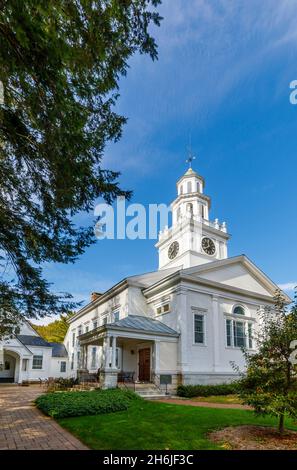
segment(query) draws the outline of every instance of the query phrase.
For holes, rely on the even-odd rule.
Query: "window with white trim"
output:
[[[157,315],[165,314],[166,313],[170,312],[170,303],[166,303],[162,305],[161,305],[156,308],[156,311]]]
[[[120,314],[119,310],[115,311],[113,313],[113,320],[114,322],[118,322],[119,320]]]
[[[244,307],[240,305],[235,305],[237,306],[233,307],[233,314],[238,315],[245,315],[245,311]]]
[[[81,354],[79,349],[77,352],[77,368],[79,369],[81,366]],[[73,357],[73,361],[74,363],[74,359]],[[71,368],[73,369],[73,365]]]
[[[66,361],[61,361],[60,366],[60,371],[61,373],[66,372]]]
[[[197,344],[204,344],[205,342],[205,316],[202,314],[195,313],[194,316],[194,343]]]
[[[96,347],[92,347],[91,362],[91,368],[95,368],[96,366],[96,354],[97,350]]]
[[[226,320],[226,345],[229,347],[242,348],[242,347],[246,348],[253,349],[254,346],[253,341],[253,330],[254,326],[253,322],[245,320],[240,320],[228,318]]]
[[[73,332],[72,335],[72,347],[76,346],[75,345],[75,332]]]
[[[74,353],[72,353],[71,356],[71,370],[75,369],[74,368]]]
[[[32,369],[42,369],[43,363],[43,356],[41,355],[33,355]]]

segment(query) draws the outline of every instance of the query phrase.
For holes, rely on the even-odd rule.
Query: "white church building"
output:
[[[91,302],[78,311],[71,319],[68,332],[64,343],[69,355],[69,373],[75,376],[80,369],[92,372],[100,371],[100,379],[104,387],[116,386],[118,379],[125,377],[134,381],[158,384],[169,382],[173,390],[178,383],[191,384],[211,384],[227,382],[237,378],[230,361],[244,368],[242,349],[243,345],[253,352],[255,346],[253,335],[259,325],[259,310],[273,305],[273,299],[277,286],[254,264],[244,255],[228,258],[228,234],[225,222],[220,224],[217,218],[213,223],[209,218],[211,199],[204,194],[204,179],[190,168],[177,182],[177,197],[172,204],[172,227],[161,232],[156,246],[159,256],[159,267],[157,271],[126,278],[102,294],[93,293]]]
[[[254,264],[244,255],[228,258],[228,234],[225,222],[220,224],[217,218],[213,223],[209,218],[211,199],[204,194],[204,179],[190,168],[177,182],[177,196],[172,205],[172,227],[161,232],[156,246],[159,256],[159,271],[128,277],[102,294],[93,293],[89,304],[80,309],[69,321],[69,328],[63,345],[58,346],[44,341],[27,323],[23,325],[20,335],[3,343],[5,365],[0,372],[0,381],[8,377],[17,382],[49,377],[76,377],[79,371],[98,373],[103,387],[114,387],[121,379],[158,385],[167,382],[173,390],[178,383],[191,384],[216,384],[234,380],[236,375],[231,365],[232,361],[244,369],[242,346],[253,352],[255,345],[253,336],[259,325],[259,312],[267,306],[273,306],[273,299],[277,286]],[[286,296],[288,303],[292,300]]]

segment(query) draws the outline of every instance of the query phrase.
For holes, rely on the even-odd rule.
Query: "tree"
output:
[[[288,416],[297,419],[297,368],[292,362],[292,344],[297,338],[297,305],[296,300],[292,310],[288,312],[285,299],[281,291],[277,290],[274,300],[275,304],[273,309],[267,307],[261,315],[261,328],[255,339],[257,346],[257,351],[254,355],[245,350],[244,354],[247,368],[238,383],[238,393],[244,403],[252,406],[257,415],[272,415],[277,417],[279,422],[278,428],[280,433],[284,433],[285,417]]]
[[[64,339],[67,332],[69,326],[68,321],[74,313],[70,312],[65,315],[60,315],[59,319],[52,322],[47,325],[38,325],[32,324],[33,328],[48,342],[55,342],[62,343]]]
[[[129,57],[137,51],[157,59],[157,47],[148,30],[151,24],[159,25],[161,18],[155,9],[161,0],[25,0],[0,0],[0,78],[4,91],[4,101],[0,106],[0,267],[0,333],[13,333],[21,317],[36,318],[56,313],[64,313],[73,307],[70,295],[52,292],[50,286],[42,274],[42,262],[73,263],[95,239],[92,227],[81,227],[74,223],[74,217],[83,211],[92,212],[97,197],[103,197],[108,204],[121,194],[129,198],[130,192],[121,189],[118,182],[119,173],[104,168],[101,161],[107,141],[119,141],[126,118],[113,111],[118,95],[118,83],[121,75],[126,75]]]

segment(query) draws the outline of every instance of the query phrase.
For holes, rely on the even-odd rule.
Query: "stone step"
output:
[[[169,395],[161,394],[149,394],[147,395],[140,395],[143,399],[148,400],[161,400],[173,398]]]

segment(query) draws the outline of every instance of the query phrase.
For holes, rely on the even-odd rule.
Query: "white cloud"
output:
[[[291,282],[280,284],[279,285],[280,289],[288,291],[294,291],[297,286],[297,281],[293,282]]]

